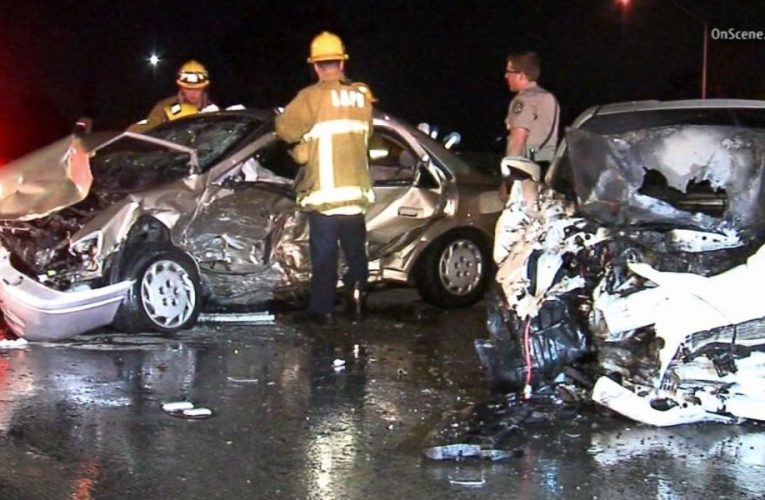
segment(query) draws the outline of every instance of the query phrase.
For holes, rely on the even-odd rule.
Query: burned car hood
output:
[[[646,129],[611,135],[601,135],[581,129],[569,129],[566,136],[572,165],[572,174],[580,212],[607,225],[668,224],[710,231],[740,230],[745,232],[761,230],[765,216],[765,196],[763,192],[763,165],[765,161],[765,131],[726,126],[681,125]]]
[[[0,220],[13,221],[35,220],[65,207],[71,206],[85,199],[89,192],[93,181],[88,159],[88,151],[96,145],[115,135],[114,133],[93,134],[84,141],[74,136],[62,139],[17,160],[0,169]]]

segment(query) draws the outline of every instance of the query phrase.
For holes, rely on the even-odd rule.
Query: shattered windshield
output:
[[[720,230],[728,224],[740,229],[761,228],[765,217],[763,198],[765,139],[765,131],[740,127],[704,125],[679,125],[644,129],[619,134],[601,135],[582,129],[569,129],[567,136],[574,188],[581,211],[605,224],[670,224],[706,230]]]
[[[691,108],[634,110],[616,113],[596,114],[580,125],[579,129],[601,135],[612,135],[648,129],[676,126],[729,126],[761,129],[765,127],[765,109],[759,108]],[[577,199],[574,190],[574,179],[569,148],[567,146],[551,183],[551,187],[571,200]]]
[[[148,189],[180,179],[190,174],[192,168],[190,155],[132,137],[126,136],[100,149],[90,161],[94,179],[94,189],[99,191],[116,192],[130,192]],[[145,134],[197,150],[200,172],[205,172],[229,153],[237,149],[238,145],[262,125],[262,121],[253,116],[245,115],[215,115],[201,114],[189,119],[170,122]]]

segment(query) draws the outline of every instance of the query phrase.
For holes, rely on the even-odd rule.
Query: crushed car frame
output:
[[[705,421],[736,422],[742,419],[765,420],[765,305],[756,288],[765,276],[765,101],[694,100],[667,102],[650,101],[608,105],[589,109],[570,127],[547,176],[547,184],[533,204],[508,204],[497,228],[494,253],[503,257],[498,265],[496,297],[489,301],[489,340],[476,341],[477,353],[497,390],[529,393],[545,385],[576,381],[590,387],[592,400],[635,420],[659,426]],[[574,367],[590,377],[567,376]]]

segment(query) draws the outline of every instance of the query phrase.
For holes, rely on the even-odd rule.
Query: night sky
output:
[[[180,64],[193,57],[206,64],[212,76],[212,99],[221,105],[239,104],[268,108],[288,102],[300,88],[312,82],[312,73],[305,61],[311,37],[323,30],[332,30],[344,39],[350,58],[346,72],[350,79],[367,82],[380,100],[379,107],[414,123],[426,121],[463,134],[463,149],[499,150],[507,104],[510,98],[503,77],[506,54],[511,51],[530,48],[540,52],[543,62],[540,84],[559,96],[564,126],[589,105],[628,100],[694,98],[700,95],[703,23],[674,4],[679,3],[717,29],[765,30],[765,1],[631,0],[626,8],[614,0],[381,1],[377,2],[305,1],[194,1],[173,2],[157,0],[56,2],[37,0],[5,1],[0,13],[0,93],[0,160],[9,159],[67,133],[78,116],[92,116],[97,130],[122,128],[144,116],[156,100],[175,93],[174,74]],[[709,41],[709,97],[765,98],[765,41]],[[163,59],[153,72],[146,60],[153,51]]]

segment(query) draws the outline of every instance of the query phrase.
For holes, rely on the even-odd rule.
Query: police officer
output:
[[[308,212],[312,271],[308,319],[323,325],[332,324],[338,269],[338,241],[343,250],[348,266],[344,281],[354,319],[362,319],[368,274],[365,219],[364,215],[374,199],[367,161],[368,138],[372,131],[372,114],[371,93],[367,86],[349,82],[344,75],[344,65],[348,57],[341,39],[332,33],[324,32],[312,39],[308,61],[320,81],[299,92],[276,120],[276,134],[288,143],[299,143],[306,152],[307,162],[296,186],[298,206]]]
[[[128,130],[138,132],[145,132],[160,124],[203,111],[217,111],[218,107],[210,101],[208,90],[210,83],[208,71],[202,64],[194,60],[190,60],[181,66],[177,74],[176,83],[178,87],[178,94],[162,100],[155,104],[146,119],[142,120],[131,126]]]
[[[509,106],[505,122],[508,134],[505,156],[523,156],[540,164],[543,168],[547,166],[554,156],[558,138],[559,107],[555,96],[537,84],[540,73],[540,56],[535,52],[530,51],[511,54],[507,57],[505,78],[511,92],[516,93]]]

